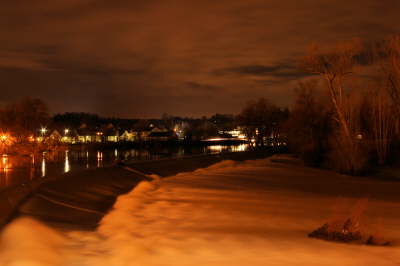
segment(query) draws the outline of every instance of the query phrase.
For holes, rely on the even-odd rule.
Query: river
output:
[[[99,150],[84,148],[79,149],[75,148],[55,153],[44,153],[39,156],[12,156],[4,154],[0,156],[0,189],[20,185],[36,178],[44,178],[58,176],[71,171],[78,171],[86,169],[97,168],[109,166],[120,160],[124,161],[141,160],[153,160],[165,158],[185,156],[199,154],[208,154],[226,152],[233,152],[244,151],[248,149],[247,144],[238,144],[234,145],[220,145],[198,146],[188,147],[190,146],[177,146],[144,148],[123,148],[103,149]]]

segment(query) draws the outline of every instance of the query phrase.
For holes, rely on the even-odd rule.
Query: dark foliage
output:
[[[291,151],[300,155],[307,165],[316,166],[321,166],[326,158],[329,146],[328,139],[332,129],[331,118],[331,113],[324,100],[317,90],[317,83],[314,81],[306,83],[300,83],[296,91],[297,94],[295,103],[290,113],[289,119],[285,125],[285,130],[287,133],[288,145]]]
[[[316,238],[331,241],[348,243],[358,241],[362,239],[362,237],[361,233],[358,229],[353,220],[349,218],[345,221],[341,227],[335,230],[332,230],[330,225],[326,224],[310,233],[308,236],[312,238]],[[357,229],[353,228],[356,227]]]
[[[248,139],[255,139],[256,144],[262,146],[266,144],[266,139],[270,138],[273,142],[277,142],[280,137],[281,133],[281,127],[283,123],[288,117],[288,109],[282,109],[271,103],[267,99],[261,98],[256,101],[252,101],[248,102],[237,118],[238,123],[244,131]]]

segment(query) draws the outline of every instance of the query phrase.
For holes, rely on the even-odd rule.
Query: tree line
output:
[[[343,172],[351,174],[360,174],[370,171],[372,168],[390,163],[397,157],[399,149],[400,131],[399,123],[400,119],[400,36],[393,36],[381,42],[372,44],[365,44],[359,40],[355,40],[339,43],[331,49],[324,50],[314,44],[301,63],[302,68],[315,76],[312,80],[300,83],[296,92],[296,98],[286,125],[288,141],[290,148],[310,164],[318,166],[328,166]]]

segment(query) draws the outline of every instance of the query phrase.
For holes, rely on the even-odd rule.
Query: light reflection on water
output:
[[[241,144],[237,145],[215,145],[209,146],[207,147],[207,151],[210,153],[231,152],[235,152],[246,151],[248,147],[248,145],[246,144]]]
[[[45,156],[43,156],[41,166],[41,176],[44,177],[46,176],[46,160]]]
[[[177,157],[194,154],[216,153],[245,151],[248,147],[245,143],[238,145],[216,145],[205,147],[158,147],[154,149],[119,149],[97,150],[72,150],[62,151],[57,153],[45,152],[39,155],[26,156],[4,155],[0,155],[0,190],[3,188],[16,185],[27,182],[35,178],[51,176],[55,176],[77,170],[84,169],[97,168],[111,165],[118,160],[151,160],[170,157]]]
[[[11,168],[10,162],[9,161],[9,157],[6,155],[2,155],[1,166],[2,173],[4,174],[4,178],[2,178],[1,186],[8,186],[9,178],[9,172]]]
[[[86,169],[89,169],[90,165],[89,167],[89,151],[86,151]]]
[[[103,152],[97,151],[97,157],[96,155],[97,161],[97,168],[101,167],[103,166],[102,162],[103,164]]]
[[[67,151],[69,150],[65,151],[65,156],[64,169],[64,173],[66,173],[70,171],[69,155],[69,151]]]

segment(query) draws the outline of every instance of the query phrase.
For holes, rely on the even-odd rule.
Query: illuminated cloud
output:
[[[86,111],[128,117],[158,117],[165,112],[172,114],[194,116],[209,115],[216,112],[235,113],[248,99],[264,96],[281,105],[287,105],[292,101],[292,91],[297,79],[306,78],[305,74],[298,70],[296,61],[302,56],[311,42],[326,44],[355,37],[365,40],[378,40],[388,35],[399,31],[398,16],[400,2],[371,0],[359,1],[314,1],[310,0],[288,1],[267,1],[258,0],[236,1],[187,1],[181,0],[125,1],[85,0],[35,1],[22,0],[3,3],[0,13],[0,85],[5,91],[0,97],[0,102],[5,103],[26,95],[41,97],[49,103],[53,112],[72,111]]]

